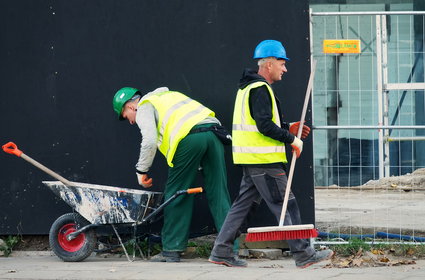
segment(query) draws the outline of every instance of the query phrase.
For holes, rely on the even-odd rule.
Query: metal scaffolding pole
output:
[[[379,126],[384,126],[383,113],[383,88],[382,65],[382,45],[381,16],[376,14],[376,46],[377,68],[377,88],[378,110],[378,122]],[[384,178],[384,133],[383,129],[379,129],[378,134],[378,162],[379,178]]]
[[[410,137],[388,137],[387,136],[386,141],[390,142],[397,141],[425,141],[425,136],[414,136]]]
[[[360,12],[312,12],[311,15],[314,16],[357,16],[372,15],[370,16],[377,15],[425,15],[425,11],[373,11],[371,12],[364,11]]]
[[[387,53],[388,47],[387,26],[386,15],[381,15],[381,29],[382,41],[381,39],[382,47],[382,66],[381,64],[382,72],[382,87],[383,109],[383,125],[389,125],[389,94],[388,90],[384,89],[386,84],[388,84],[388,57]],[[384,177],[390,176],[390,147],[388,141],[383,141],[384,149]],[[389,137],[389,132],[388,128],[383,130],[384,140]]]
[[[425,129],[425,125],[377,125],[373,126],[361,125],[344,125],[324,126],[317,126],[313,125],[312,128],[315,129],[325,129],[323,130],[331,129],[352,129],[356,130],[361,129],[377,129],[375,130],[384,129],[394,129],[392,130],[401,129]]]

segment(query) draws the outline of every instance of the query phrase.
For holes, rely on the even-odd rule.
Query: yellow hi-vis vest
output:
[[[169,166],[173,167],[172,161],[178,145],[180,141],[184,138],[195,125],[209,116],[215,116],[215,113],[198,102],[181,93],[173,91],[163,91],[143,99],[139,102],[138,106],[148,102],[152,104],[157,111],[159,117],[157,126],[158,140],[158,148],[165,157]]]
[[[232,142],[233,160],[235,164],[264,164],[281,162],[286,163],[287,161],[284,143],[266,136],[259,132],[255,121],[251,116],[249,105],[249,98],[251,89],[266,85],[271,98],[272,106],[272,120],[277,126],[281,127],[281,123],[279,113],[273,91],[267,83],[263,82],[254,82],[243,89],[239,89],[237,93],[233,117],[232,136]]]

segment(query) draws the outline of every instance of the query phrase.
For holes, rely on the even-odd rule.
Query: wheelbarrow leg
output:
[[[142,250],[138,244],[138,239],[136,235],[137,235],[137,226],[135,225],[133,225],[133,241],[134,239],[133,248],[133,260],[135,259],[136,247],[139,252],[142,259],[146,259],[146,258]]]
[[[122,246],[122,247],[129,262],[131,262],[134,260],[131,260],[125,247],[124,244],[123,244],[119,234],[118,233],[114,225],[112,223],[111,225],[116,235],[117,236],[121,246]]]

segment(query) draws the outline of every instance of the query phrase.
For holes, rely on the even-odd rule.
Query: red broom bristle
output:
[[[246,237],[246,242],[254,242],[267,241],[286,240],[301,239],[305,239],[314,237],[318,237],[318,233],[316,229],[306,229],[304,230],[282,231],[260,232],[252,233],[248,233]]]

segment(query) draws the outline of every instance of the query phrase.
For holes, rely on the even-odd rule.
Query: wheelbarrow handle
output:
[[[15,156],[21,157],[21,156],[23,152],[20,150],[18,148],[16,144],[12,142],[9,142],[2,146],[3,151],[7,153],[17,155]]]
[[[141,220],[143,221],[139,221],[134,224],[138,225],[143,224],[151,220],[154,216],[168,205],[175,199],[179,196],[189,194],[194,194],[203,192],[203,188],[202,187],[199,187],[195,188],[190,188],[186,190],[180,190],[175,193],[169,198],[164,202],[156,209],[152,212],[146,217]]]
[[[203,192],[203,188],[201,187],[196,187],[198,188],[193,188],[187,189],[187,194],[203,193],[201,192]]]

